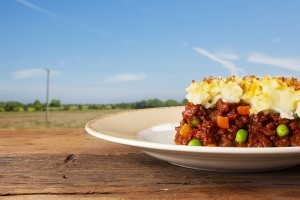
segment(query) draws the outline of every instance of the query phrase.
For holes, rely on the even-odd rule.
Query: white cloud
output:
[[[118,38],[119,40],[129,45],[135,46],[136,44],[136,43],[130,40],[122,38]]]
[[[69,24],[74,25],[82,29],[89,30],[87,31],[93,32],[99,34],[103,36],[109,37],[119,41],[125,43],[129,45],[134,45],[136,44],[132,41],[121,37],[118,37],[111,33],[107,31],[96,28],[89,26],[81,24],[67,20],[61,16],[58,15],[52,12],[42,8],[36,5],[25,0],[17,0],[15,1],[37,12],[39,12],[53,18],[55,18],[65,23]]]
[[[218,58],[219,58],[227,60],[236,61],[240,59],[238,55],[231,53],[225,52],[223,52],[216,55]]]
[[[78,24],[77,25],[92,32],[100,34],[104,36],[112,38],[120,41],[127,44],[131,45],[135,45],[136,44],[132,41],[124,38],[118,37],[111,33],[100,29],[84,25]]]
[[[186,42],[182,42],[182,45],[186,47],[189,47],[189,44]]]
[[[42,77],[47,75],[46,70],[38,69],[24,69],[26,70],[21,70],[13,72],[12,74],[14,79],[22,79],[36,77]],[[50,71],[50,76],[57,76],[61,75],[61,72],[57,71],[52,71],[54,70]]]
[[[90,31],[91,32],[97,33],[108,37],[114,37],[114,35],[109,32],[96,28],[84,25],[78,24],[76,24],[83,28]]]
[[[105,82],[113,83],[116,82],[122,82],[135,81],[142,80],[146,78],[145,74],[141,73],[137,74],[129,74],[123,73],[125,74],[120,74],[110,77],[105,80]]]
[[[273,41],[271,42],[275,44],[280,42],[282,40],[279,38],[274,38],[271,40]]]
[[[44,14],[54,18],[58,18],[59,17],[58,15],[54,13],[44,9],[36,5],[24,0],[16,0],[17,2],[22,4],[36,11]]]
[[[238,75],[243,74],[245,73],[243,69],[239,68],[236,67],[235,64],[227,60],[221,58],[217,55],[210,52],[205,49],[199,48],[195,47],[197,48],[194,48],[195,51],[200,54],[220,64],[225,68],[229,70],[231,75]],[[236,59],[239,57],[237,56],[232,56],[235,54],[232,54],[230,58],[232,59],[232,58]],[[225,53],[224,55],[226,55]],[[228,59],[228,56],[227,57]]]
[[[247,61],[253,63],[269,65],[279,67],[296,71],[300,71],[300,61],[299,59],[281,58],[277,58],[262,54],[258,53],[252,53],[248,56]]]
[[[47,73],[46,72],[45,70],[35,69],[28,69],[24,70],[20,70],[15,72],[13,72],[13,75],[14,79],[22,79],[32,77],[36,77],[43,76]]]

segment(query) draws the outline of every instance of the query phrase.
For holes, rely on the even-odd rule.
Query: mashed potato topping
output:
[[[254,76],[249,76],[242,78],[235,76],[227,78],[206,78],[201,82],[192,81],[191,85],[186,90],[188,94],[186,97],[188,101],[194,104],[200,104],[207,108],[214,107],[218,99],[222,99],[224,102],[237,103],[243,101],[251,106],[250,113],[252,114],[256,114],[261,111],[268,112],[278,112],[282,118],[293,119],[297,113],[300,118],[300,83],[294,78],[274,77],[266,76],[262,78],[258,78]]]

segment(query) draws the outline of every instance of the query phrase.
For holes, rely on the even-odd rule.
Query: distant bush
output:
[[[52,99],[49,105],[51,107],[60,107],[61,105],[61,104],[60,100],[53,99],[53,101]]]
[[[68,111],[72,108],[71,107],[70,105],[64,105],[63,110]]]
[[[175,106],[184,105],[187,100],[185,99],[181,102],[171,99],[164,101],[154,98],[156,99],[151,99],[143,100],[135,102],[124,103],[108,104],[66,104],[62,105],[60,100],[51,100],[49,106],[51,111],[58,111],[63,110],[68,111],[73,110],[98,110],[121,109],[138,109],[149,108],[162,107]],[[31,111],[41,111],[45,110],[45,103],[42,103],[38,100],[36,100],[32,103],[24,104],[16,101],[0,102],[0,112],[10,112]]]
[[[25,107],[23,106],[25,105],[19,102],[13,101],[8,101],[10,102],[5,102],[1,104],[2,108],[3,109],[7,112],[17,112],[21,110],[19,109]]]
[[[43,106],[41,102],[39,100],[35,100],[33,104],[34,107],[36,111],[39,111],[43,110]]]

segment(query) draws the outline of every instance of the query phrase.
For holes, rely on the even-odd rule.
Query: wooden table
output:
[[[6,131],[0,130],[0,199],[81,199],[85,197],[89,199],[204,199],[212,198],[221,199],[300,199],[300,166],[278,171],[254,173],[229,173],[202,171],[178,167],[151,157],[133,148],[100,140],[88,135],[83,129],[65,130],[31,131]]]

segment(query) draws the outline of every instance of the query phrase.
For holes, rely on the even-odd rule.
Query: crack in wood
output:
[[[117,191],[116,193],[110,192],[68,192],[58,193],[52,192],[47,192],[43,193],[4,193],[0,194],[0,198],[2,196],[32,196],[37,195],[35,196],[42,195],[100,195],[117,194],[123,194],[123,192],[118,193]]]
[[[65,158],[64,163],[64,165],[62,167],[60,171],[61,174],[62,172],[62,178],[64,179],[68,179],[69,177],[68,175],[64,173],[65,169],[65,168],[69,167],[69,164],[73,163],[77,160],[77,156],[74,154],[70,154]]]
[[[77,160],[77,156],[75,154],[71,154],[69,155],[68,155],[64,161],[64,163],[68,164],[76,161]]]
[[[187,182],[168,182],[163,183],[161,182],[155,184],[159,185],[189,185],[192,183],[189,181]]]

